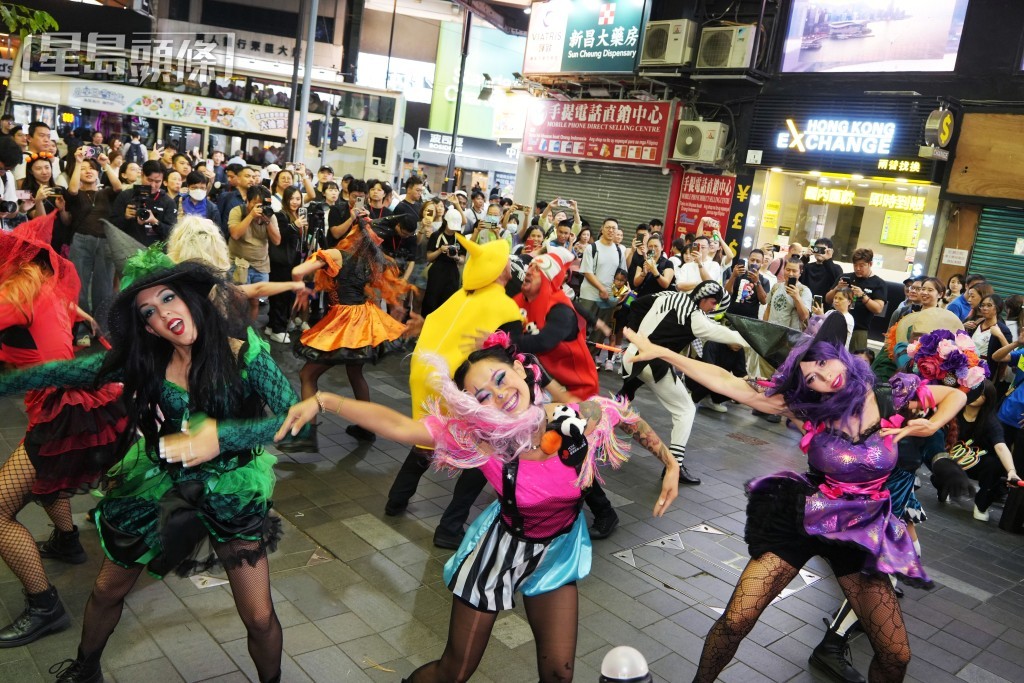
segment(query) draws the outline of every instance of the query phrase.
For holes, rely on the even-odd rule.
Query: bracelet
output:
[[[343,417],[341,411],[342,406],[346,400],[344,396],[338,395],[339,401],[338,405],[335,412],[339,417]]]
[[[325,407],[322,398],[321,392],[317,391],[315,395],[315,399],[319,407],[320,414],[325,413]]]

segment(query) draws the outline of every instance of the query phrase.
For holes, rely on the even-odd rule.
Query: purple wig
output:
[[[853,417],[862,412],[867,394],[874,385],[875,377],[866,361],[851,354],[844,346],[822,341],[814,343],[811,338],[793,349],[787,359],[778,369],[772,379],[777,386],[783,386],[792,372],[797,374],[796,388],[783,393],[788,408],[800,418],[817,423],[837,423],[844,430]],[[847,369],[846,383],[837,393],[825,394],[814,391],[807,387],[798,363],[819,360],[839,360]]]

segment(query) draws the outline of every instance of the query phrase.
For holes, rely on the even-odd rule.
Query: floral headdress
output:
[[[980,385],[991,374],[987,362],[979,357],[971,337],[965,332],[961,330],[954,332],[944,329],[937,329],[910,343],[907,348],[907,355],[914,360],[919,375],[930,382],[958,388],[966,393]]]

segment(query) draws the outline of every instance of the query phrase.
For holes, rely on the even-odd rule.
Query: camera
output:
[[[451,258],[457,258],[459,254],[459,249],[457,245],[448,245],[446,248],[446,255]]]
[[[272,216],[274,213],[271,200],[267,198],[262,201],[262,206],[261,208],[263,216],[268,218]]]
[[[5,200],[0,202],[0,213],[16,213],[18,210],[18,204],[15,202]]]
[[[815,245],[811,247],[812,254],[822,255],[826,255],[828,247],[823,246]]]
[[[147,186],[137,186],[131,205],[135,210],[137,218],[143,221],[149,220],[152,215],[153,200],[150,188]]]

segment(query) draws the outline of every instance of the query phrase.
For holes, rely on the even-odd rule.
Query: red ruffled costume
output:
[[[543,367],[552,377],[565,386],[570,393],[582,399],[587,399],[600,393],[599,381],[596,368],[587,345],[585,320],[576,312],[571,301],[562,289],[568,263],[560,263],[547,253],[536,259],[552,259],[551,266],[542,266],[543,277],[539,292],[532,301],[527,301],[521,292],[513,299],[525,314],[525,325],[533,323],[542,330],[549,312],[555,305],[565,305],[576,315],[578,329],[574,339],[560,342],[549,351],[535,354]]]
[[[49,502],[63,493],[74,493],[94,486],[118,457],[118,439],[128,422],[119,384],[108,384],[94,390],[70,389],[46,389],[26,392],[25,403],[29,423],[23,444],[37,473],[31,495],[44,502]],[[43,284],[28,310],[18,304],[13,292],[0,289],[0,361],[21,368],[52,361],[68,360],[74,357],[72,333],[80,283],[73,265],[54,251],[50,245],[55,213],[22,224],[11,233],[0,234],[0,283],[4,282],[26,264],[35,261],[46,261],[54,273]]]

